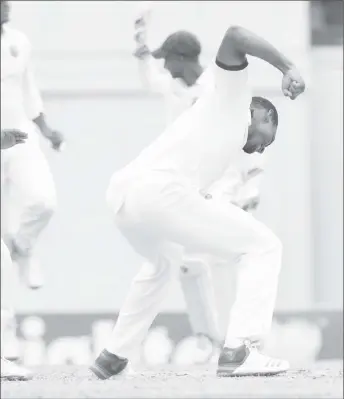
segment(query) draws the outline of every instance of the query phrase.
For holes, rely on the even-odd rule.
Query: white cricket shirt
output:
[[[139,61],[139,71],[143,82],[149,89],[157,92],[163,95],[164,99],[164,104],[166,116],[166,125],[168,126],[197,100],[204,91],[205,87],[212,83],[204,79],[204,75],[209,75],[204,72],[201,76],[192,86],[187,86],[183,80],[172,78],[171,74],[164,69],[162,71],[159,67],[156,60],[151,56],[147,56],[147,57]]]
[[[35,128],[32,119],[34,119],[42,112],[43,108],[41,97],[34,80],[32,72],[30,68],[31,46],[28,40],[24,34],[5,25],[1,38],[1,126],[3,129],[8,128],[17,128],[29,133]]]
[[[187,180],[192,186],[199,190],[206,189],[212,183],[221,177],[224,172],[240,153],[247,140],[248,120],[247,116],[251,100],[251,92],[248,82],[248,67],[238,71],[225,70],[215,64],[212,67],[213,85],[203,93],[196,103],[177,118],[175,122],[168,126],[163,133],[132,162],[119,172],[118,176],[121,180],[135,178],[149,171],[164,171],[168,172],[177,179]]]

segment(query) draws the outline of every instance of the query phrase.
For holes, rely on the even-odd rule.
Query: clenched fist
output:
[[[17,144],[24,143],[28,137],[27,133],[25,133],[19,130],[13,129],[5,129],[1,130],[1,149],[7,149],[12,147]]]
[[[305,91],[305,82],[296,68],[290,68],[284,75],[282,81],[282,91],[285,96],[288,97],[293,100],[295,99],[301,94]]]

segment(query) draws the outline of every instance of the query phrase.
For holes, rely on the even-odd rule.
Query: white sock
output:
[[[244,340],[240,338],[234,337],[226,337],[225,344],[224,346],[227,348],[229,348],[234,349],[239,347],[243,345],[244,344]]]

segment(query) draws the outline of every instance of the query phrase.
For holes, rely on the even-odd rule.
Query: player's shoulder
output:
[[[30,42],[26,34],[19,30],[12,27],[6,27],[5,30],[5,32],[8,37],[9,38],[18,45],[22,46],[23,47],[30,48]]]

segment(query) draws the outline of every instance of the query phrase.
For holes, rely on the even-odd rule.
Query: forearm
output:
[[[45,117],[44,113],[40,113],[37,117],[33,119],[33,121],[37,126],[44,137],[49,138],[51,135],[51,130],[46,121],[46,117]]]
[[[256,57],[265,61],[276,68],[284,74],[289,70],[294,67],[293,63],[284,55],[272,45],[264,39],[252,32],[242,27],[236,27],[236,26],[228,29],[226,34],[233,43],[236,50],[243,58],[247,55]]]

